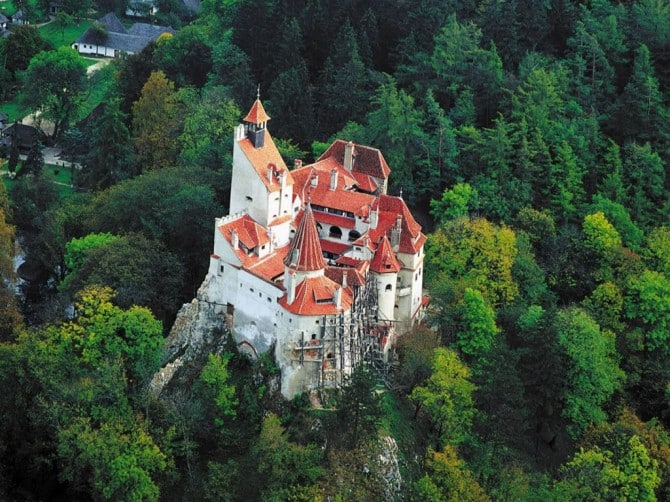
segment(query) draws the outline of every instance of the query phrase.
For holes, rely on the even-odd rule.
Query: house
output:
[[[281,391],[286,398],[315,388],[337,386],[364,360],[384,365],[397,337],[421,319],[425,300],[422,292],[425,237],[402,198],[387,194],[387,184],[391,171],[379,149],[340,140],[335,141],[314,164],[306,165],[297,160],[291,171],[283,161],[267,128],[269,118],[260,100],[256,101],[234,133],[232,182],[229,215],[215,220],[214,246],[208,273],[199,292],[199,299],[220,307],[221,315],[229,315],[233,334],[240,349],[253,355],[273,349],[281,374]]]
[[[17,10],[14,14],[10,15],[9,18],[10,24],[15,25],[20,25],[29,24],[29,22],[22,10]]]
[[[157,1],[153,0],[131,0],[128,4],[125,15],[129,17],[147,17],[155,15],[158,11]]]
[[[135,54],[144,49],[149,43],[165,33],[173,35],[177,33],[172,28],[144,23],[135,23],[127,30],[114,13],[109,13],[96,21],[77,41],[72,44],[72,48],[82,54],[90,54],[99,56],[118,57],[122,54]]]
[[[20,154],[28,154],[35,141],[45,142],[46,138],[45,134],[39,129],[32,126],[23,124],[19,122],[16,122],[0,130],[0,146],[1,146],[8,150],[15,138],[17,138],[19,142],[18,148]]]

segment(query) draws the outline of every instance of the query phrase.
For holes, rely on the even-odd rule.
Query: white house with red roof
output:
[[[256,354],[273,349],[282,374],[282,393],[287,397],[319,387],[339,385],[358,363],[365,359],[385,359],[398,334],[403,333],[422,317],[424,302],[422,287],[425,237],[403,199],[386,193],[390,169],[379,149],[336,140],[315,163],[303,166],[299,160],[290,171],[282,159],[267,128],[269,118],[258,98],[242,123],[234,130],[233,167],[229,215],[216,219],[214,245],[209,272],[201,290],[201,299],[218,305],[231,316],[233,334],[241,349]]]

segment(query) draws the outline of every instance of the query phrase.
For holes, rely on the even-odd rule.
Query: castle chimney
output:
[[[313,187],[317,187],[318,183],[318,175],[315,174],[311,179],[311,186]]]
[[[273,167],[275,167],[271,164],[268,164],[267,171],[267,177],[269,182],[272,183],[273,179]]]
[[[331,191],[336,190],[337,186],[338,174],[336,169],[332,169],[330,173],[330,184],[329,188]]]
[[[390,242],[393,249],[396,253],[398,251],[402,227],[402,215],[398,214],[396,217],[396,222],[395,226],[391,228],[390,233]]]
[[[232,245],[234,250],[238,250],[239,248],[239,237],[236,231],[232,229],[231,233],[231,237]]]
[[[372,208],[371,206],[370,217],[370,228],[375,229],[377,228],[378,222],[378,209],[376,208]]]
[[[301,159],[295,159],[294,162],[294,169],[298,169],[302,167],[302,163],[303,163]]]
[[[342,287],[345,288],[348,286],[348,271],[346,270],[343,271],[342,282]]]
[[[286,168],[279,173],[280,182],[282,189],[286,187]]]
[[[333,301],[337,309],[341,308],[341,306],[342,288],[338,286],[337,286],[334,292],[334,296]]]
[[[354,144],[350,141],[345,145],[344,158],[344,168],[349,172],[351,172],[353,168],[354,156]]]
[[[287,290],[287,302],[290,306],[295,300],[296,290],[296,282],[295,273],[293,270],[289,270],[287,274],[287,282],[286,286]]]

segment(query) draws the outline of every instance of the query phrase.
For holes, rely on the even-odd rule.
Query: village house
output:
[[[172,35],[176,33],[171,27],[159,26],[146,23],[135,23],[127,30],[114,13],[109,13],[99,19],[76,41],[72,44],[72,48],[82,54],[119,58],[121,54],[135,54],[144,49],[149,43],[165,33]]]
[[[253,356],[272,349],[282,375],[281,392],[287,397],[316,388],[340,385],[358,363],[364,360],[383,365],[397,337],[422,318],[425,300],[422,293],[425,236],[401,197],[387,195],[387,183],[391,171],[380,150],[339,140],[334,142],[315,163],[303,166],[299,160],[290,171],[282,159],[267,128],[269,118],[260,100],[256,101],[234,133],[232,182],[229,215],[215,220],[214,246],[208,274],[200,290],[199,299],[219,306],[221,313],[229,316],[238,347]]]

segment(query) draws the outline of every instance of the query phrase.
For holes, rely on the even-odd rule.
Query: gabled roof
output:
[[[355,160],[353,166],[353,171],[369,175],[379,179],[387,179],[391,171],[380,150],[367,146],[355,144],[354,149]],[[340,164],[344,165],[344,157],[345,147],[348,142],[341,140],[336,140],[321,156],[318,160],[325,159],[329,157],[335,157]]]
[[[125,27],[114,13],[110,12],[99,18],[96,22],[104,26],[106,30],[110,33],[128,33]]]
[[[380,213],[389,213],[402,216],[399,250],[401,253],[414,254],[424,245],[426,239],[421,230],[421,226],[417,223],[403,199],[399,197],[385,195],[381,195],[379,199],[379,209]]]
[[[308,203],[296,232],[288,254],[284,262],[286,266],[298,271],[315,271],[324,269],[326,265],[324,260],[315,222],[311,207]]]
[[[243,120],[245,122],[252,123],[258,125],[271,119],[267,114],[260,100],[261,99],[256,99],[250,110],[247,115]]]
[[[350,309],[352,302],[352,296],[350,288],[343,288],[332,280],[324,276],[318,276],[305,278],[296,288],[294,301],[289,305],[286,294],[279,300],[279,304],[286,310],[294,314],[301,315],[326,315],[339,313]],[[338,308],[335,302],[335,293],[339,288],[341,294],[340,307]]]
[[[157,38],[164,33],[176,34],[175,30],[168,26],[164,26],[152,25],[144,23],[136,23],[127,30],[114,13],[108,13],[97,20],[97,23],[102,24],[107,31],[107,36],[104,43],[100,43],[92,27],[90,28],[76,40],[75,44],[84,44],[97,45],[101,47],[106,47],[128,53],[137,53],[144,49],[151,41]]]
[[[131,35],[148,38],[152,40],[157,38],[161,35],[165,33],[169,33],[173,35],[177,32],[174,29],[168,26],[163,26],[155,25],[144,23],[134,23],[127,31],[128,34]]]
[[[370,263],[370,270],[377,273],[396,273],[402,268],[392,248],[388,238],[384,235],[380,241],[374,256]]]

